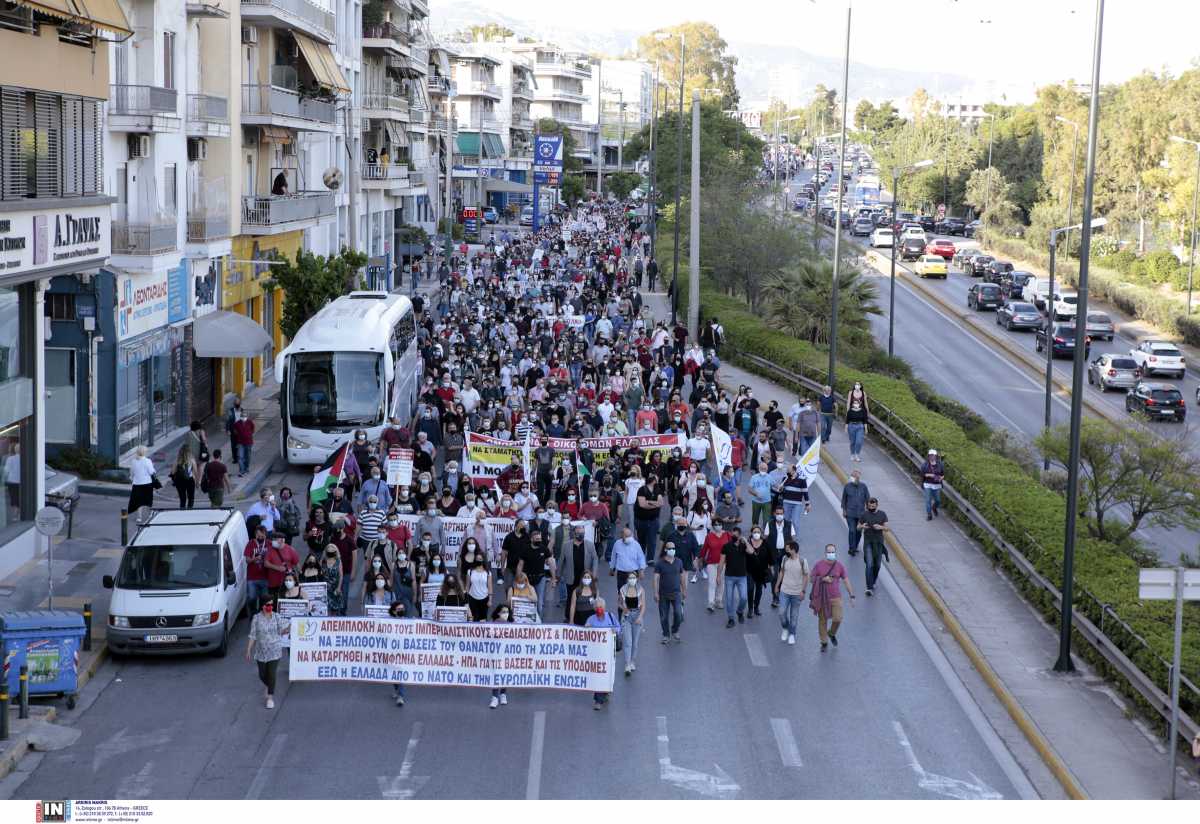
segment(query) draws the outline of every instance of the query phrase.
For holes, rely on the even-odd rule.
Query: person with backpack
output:
[[[178,495],[180,509],[189,509],[193,508],[199,470],[189,445],[185,443],[178,451],[177,459],[169,475]]]
[[[921,471],[927,521],[938,515],[940,503],[942,483],[945,475],[945,469],[936,449],[930,449]]]
[[[785,543],[785,554],[780,565],[774,588],[774,594],[780,604],[780,615],[782,624],[781,641],[795,646],[800,606],[810,579],[810,569],[807,561],[800,555],[798,542],[790,540]]]
[[[201,474],[200,488],[202,493],[207,494],[212,508],[219,508],[223,506],[225,493],[231,492],[231,486],[228,476],[228,468],[222,461],[222,450],[214,449],[209,460],[205,465]]]

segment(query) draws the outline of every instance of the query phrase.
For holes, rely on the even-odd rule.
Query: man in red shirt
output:
[[[707,610],[710,614],[716,609],[723,609],[723,582],[718,580],[720,576],[719,571],[722,558],[722,551],[732,538],[724,530],[724,525],[719,521],[714,521],[712,527],[705,540],[701,549],[700,559],[706,571],[708,583],[707,592]]]
[[[269,546],[266,527],[261,525],[256,528],[254,537],[248,543],[244,551],[244,556],[247,562],[247,604],[254,614],[258,612],[260,601],[266,597],[268,587],[266,570],[264,562]]]
[[[284,533],[276,531],[272,533],[271,542],[263,560],[268,588],[272,597],[276,597],[283,583],[284,576],[286,572],[295,570],[299,565],[299,557],[295,550],[286,542]]]
[[[503,470],[498,479],[498,485],[501,491],[510,495],[515,494],[520,488],[521,484],[525,479],[525,474],[518,455],[513,454],[510,465]]]
[[[246,414],[245,409],[240,409],[236,420],[232,426],[233,440],[236,446],[236,456],[239,467],[239,476],[245,476],[248,472],[252,447],[254,440],[255,424]]]

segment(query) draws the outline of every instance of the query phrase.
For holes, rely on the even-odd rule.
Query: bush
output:
[[[1147,278],[1151,283],[1158,284],[1170,282],[1180,267],[1179,261],[1171,251],[1161,250],[1150,253],[1143,258]]]
[[[1060,586],[1065,502],[1061,495],[1032,480],[1026,468],[996,450],[990,440],[975,437],[947,414],[932,411],[920,402],[911,382],[840,366],[835,388],[844,394],[855,380],[864,383],[875,413],[920,453],[935,447],[946,456],[947,480],[1014,546],[1050,581]],[[1077,610],[1099,625],[1102,619],[1101,605],[1106,604],[1151,647],[1148,651],[1117,622],[1109,620],[1104,625],[1112,641],[1165,691],[1172,647],[1173,605],[1165,602],[1141,602],[1137,593],[1138,567],[1128,549],[1081,534],[1076,547]],[[720,316],[732,349],[760,357],[818,382],[827,382],[827,352],[769,329],[741,302],[706,284],[702,289],[702,314]],[[1184,637],[1184,670],[1193,681],[1200,676],[1200,632]],[[1057,613],[1053,603],[1042,591],[1029,587],[1024,591],[1050,617]],[[1031,259],[1023,245],[1004,240],[995,244],[996,250],[1015,258]],[[780,375],[739,358],[734,352],[730,360],[773,381]],[[991,556],[1004,563],[1006,557],[983,536],[971,530]],[[1194,717],[1200,708],[1190,693],[1182,695],[1181,708]],[[1189,622],[1200,621],[1200,605],[1188,604]],[[1018,570],[1009,569],[1019,587],[1027,578]],[[1112,272],[1102,288],[1112,289]],[[1117,675],[1101,664],[1103,673]]]
[[[105,470],[117,468],[117,465],[104,456],[89,449],[76,446],[68,446],[59,450],[56,456],[50,463],[59,470],[75,473],[86,479],[99,479]]]

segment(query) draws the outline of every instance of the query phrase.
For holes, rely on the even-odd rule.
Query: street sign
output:
[[[65,525],[65,515],[59,508],[52,506],[45,506],[38,510],[35,516],[35,527],[40,534],[50,537],[58,535]]]
[[[1139,569],[1139,598],[1143,600],[1176,600],[1176,583],[1177,573],[1175,569],[1166,568]],[[1183,601],[1200,601],[1200,569],[1184,569],[1183,574]]]
[[[535,172],[561,172],[563,168],[563,139],[561,135],[539,135],[535,137],[534,156],[534,163],[533,167]]]

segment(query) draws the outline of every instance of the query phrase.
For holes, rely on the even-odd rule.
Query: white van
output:
[[[244,516],[233,508],[154,511],[125,548],[116,576],[104,576],[103,585],[112,590],[106,640],[111,653],[177,654],[191,652],[211,652],[222,658],[228,650],[229,635],[246,602],[246,566],[244,552],[248,538]]]

